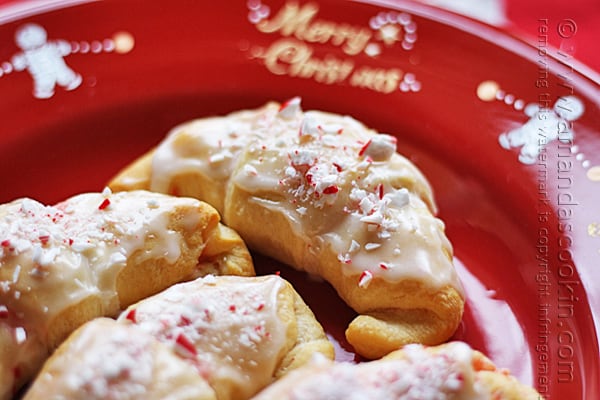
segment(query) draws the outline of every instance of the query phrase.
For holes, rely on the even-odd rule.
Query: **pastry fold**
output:
[[[219,215],[213,207],[196,199],[175,197],[143,191],[115,193],[106,190],[101,193],[88,193],[75,196],[54,206],[47,206],[30,199],[22,199],[0,206],[0,399],[7,399],[36,373],[50,353],[74,330],[87,321],[100,316],[115,316],[129,305],[179,282],[209,273],[231,273],[254,276],[252,261],[243,241],[235,232],[221,225]]]
[[[375,400],[402,399],[521,400],[535,400],[542,397],[535,389],[520,382],[506,370],[497,368],[488,358],[461,342],[451,342],[434,347],[412,344],[391,353],[379,360],[356,364],[331,362],[321,359],[316,359],[310,364],[291,373],[258,394],[252,400],[279,400],[294,399],[329,400],[355,398]]]
[[[123,312],[117,320],[122,323],[126,323],[153,336],[171,348],[202,375],[214,390],[219,400],[240,400],[247,399],[288,372],[305,364],[317,353],[326,358],[334,359],[333,346],[328,340],[322,328],[302,299],[288,282],[276,275],[269,275],[257,277],[209,276],[190,282],[177,284],[161,293],[133,305]]]
[[[198,198],[211,204],[222,214],[224,223],[237,231],[251,249],[328,280],[350,307],[359,314],[346,330],[346,337],[358,353],[368,358],[378,358],[406,343],[439,344],[449,339],[461,321],[464,304],[463,291],[452,262],[453,249],[444,232],[444,224],[438,219],[430,185],[421,172],[406,158],[396,152],[396,137],[377,133],[350,117],[316,111],[303,112],[298,97],[283,104],[270,103],[258,109],[235,112],[226,116],[199,119],[175,127],[161,144],[123,170],[109,185],[114,191],[142,189]]]
[[[116,321],[104,318],[96,319],[87,323],[67,339],[49,359],[25,396],[25,400],[54,398],[83,399],[140,399],[144,398],[246,400],[273,382],[309,362],[317,354],[324,359],[333,359],[333,346],[327,339],[322,328],[304,302],[288,282],[275,275],[256,277],[218,276],[208,275],[193,281],[177,284],[158,294],[134,304],[120,314]]]
[[[188,363],[179,357],[167,346],[161,343],[152,336],[129,325],[120,324],[109,318],[98,318],[87,323],[76,330],[57,350],[46,362],[40,373],[22,400],[62,399],[77,400],[125,399],[134,400],[217,400],[216,395],[206,380],[199,375]]]

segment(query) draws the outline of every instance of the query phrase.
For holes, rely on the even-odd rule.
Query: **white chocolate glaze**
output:
[[[175,128],[156,151],[153,164],[152,189],[167,191],[169,180],[197,164],[202,175],[219,182],[224,199],[226,185],[224,177],[230,177],[230,183],[249,193],[253,201],[268,209],[284,215],[298,236],[303,238],[307,248],[317,256],[327,247],[338,255],[340,268],[349,275],[356,275],[358,284],[365,275],[395,282],[408,278],[414,278],[436,287],[450,285],[462,293],[462,288],[451,261],[452,247],[444,233],[444,224],[432,214],[436,211],[429,184],[419,170],[408,160],[396,152],[396,139],[389,135],[376,133],[350,117],[315,111],[302,112],[298,99],[294,98],[281,106],[271,103],[256,111],[241,111],[224,117],[199,120]],[[210,164],[210,154],[227,153],[228,161],[215,166]],[[177,148],[177,143],[188,143],[191,136],[199,150]],[[236,144],[230,146],[228,136],[235,125]],[[190,157],[181,156],[185,150]]]
[[[189,365],[181,360],[153,337],[137,330],[110,320],[101,318],[85,325],[68,343],[68,349],[52,360],[52,364],[38,377],[33,389],[26,397],[42,398],[82,400],[93,399],[146,399],[151,392],[155,398],[168,394],[168,398],[173,400],[202,398],[212,391],[207,383],[190,370]],[[43,391],[48,392],[43,397]],[[40,385],[39,390],[35,385]]]
[[[283,279],[273,275],[249,279],[241,277],[229,276],[215,277],[210,275],[191,282],[178,284],[155,296],[139,303],[121,315],[118,320],[122,322],[131,321],[138,327],[172,347],[183,358],[191,362],[210,383],[227,382],[235,386],[242,398],[248,398],[272,381],[280,355],[285,350],[287,329],[278,316],[278,296],[283,286]]]
[[[113,193],[105,192],[78,195],[54,206],[47,206],[30,199],[22,199],[0,206],[0,312],[0,327],[13,332],[13,339],[5,345],[1,359],[14,363],[14,368],[7,368],[1,379],[11,383],[19,366],[35,359],[42,359],[46,352],[48,324],[61,312],[92,295],[98,296],[107,315],[116,315],[120,309],[116,289],[117,276],[133,253],[144,248],[146,240],[153,239],[154,247],[139,254],[139,261],[149,258],[162,258],[173,264],[180,255],[180,234],[168,229],[168,214],[178,205],[195,205],[197,200],[190,199],[172,199],[160,194],[145,192]],[[200,217],[189,214],[190,226]]]
[[[172,136],[171,146],[167,147],[168,152],[157,155],[154,159],[154,165],[160,165],[166,173],[154,182],[152,189],[159,191],[167,190],[170,179],[170,171],[181,171],[198,169],[217,178],[227,178],[226,172],[232,168],[235,151],[243,145],[244,136],[240,136],[238,132],[247,131],[247,123],[243,117],[238,120],[223,121],[219,118],[211,118],[204,120],[200,123],[194,124],[190,127],[195,141],[182,143]]]
[[[464,343],[454,342],[449,344],[442,350],[433,354],[420,345],[409,345],[404,347],[404,359],[388,359],[358,364],[342,363],[333,364],[322,360],[317,360],[303,371],[295,371],[286,378],[290,384],[286,396],[266,390],[263,398],[285,398],[290,400],[309,399],[360,399],[385,400],[389,399],[406,400],[439,400],[446,399],[467,400],[488,399],[492,396],[477,379],[472,363],[473,351]],[[268,396],[274,394],[280,395],[276,397]]]
[[[124,398],[140,396],[151,382],[153,361],[151,352],[152,338],[148,335],[142,335],[119,327],[114,330],[105,330],[85,331],[83,335],[77,338],[71,349],[73,355],[78,355],[80,360],[62,359],[68,364],[55,366],[57,369],[67,373],[66,382],[66,392],[79,398],[111,398],[119,395]],[[73,361],[77,361],[78,369],[72,366]]]

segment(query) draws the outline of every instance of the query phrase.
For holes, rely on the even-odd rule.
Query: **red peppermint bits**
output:
[[[362,288],[367,288],[373,278],[372,272],[368,271],[363,271],[359,279],[358,286]]]
[[[6,239],[2,241],[1,240],[0,245],[3,247],[10,247],[10,240]]]
[[[104,199],[102,203],[99,205],[98,209],[101,210],[105,210],[111,203],[109,199],[107,198],[105,199]]]
[[[384,195],[384,189],[383,184],[379,184],[377,188],[378,194],[380,200],[383,199]]]
[[[335,185],[330,185],[323,190],[323,194],[334,194],[338,192],[339,190],[339,188]]]
[[[300,102],[301,101],[299,97],[294,97],[290,99],[289,99],[280,105],[280,107],[278,111],[281,112],[288,108],[292,107],[296,107],[299,106]]]
[[[137,322],[136,317],[136,309],[132,309],[126,314],[125,318],[133,323],[135,323]]]
[[[236,310],[236,306],[233,304],[229,306],[229,310],[232,312],[235,312]]]
[[[50,238],[50,236],[48,235],[42,235],[38,237],[38,238],[43,245],[46,245],[48,242]]]
[[[208,309],[204,309],[203,311],[204,313],[204,317],[203,319],[208,322],[212,322],[212,316],[209,310]]]
[[[192,324],[192,320],[189,318],[185,316],[181,315],[180,317],[179,326],[188,326]]]
[[[257,307],[257,311],[260,311],[264,309],[265,305],[264,303],[260,303]]]
[[[371,139],[369,139],[369,141],[365,144],[364,145],[360,150],[358,154],[359,156],[363,156],[367,149],[370,145],[371,143]]]
[[[177,346],[178,349],[183,351],[189,355],[195,356],[197,355],[197,351],[193,344],[189,339],[188,337],[181,333],[177,336],[177,337],[175,342]]]
[[[9,317],[9,313],[8,308],[4,305],[0,305],[0,319],[5,319]]]
[[[281,104],[278,110],[278,112],[280,112],[284,110],[288,107],[289,107],[290,103],[291,103],[292,99],[289,99]]]

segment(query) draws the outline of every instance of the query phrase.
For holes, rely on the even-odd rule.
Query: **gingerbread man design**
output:
[[[69,43],[63,40],[48,41],[46,29],[36,24],[30,23],[21,27],[16,31],[15,40],[22,52],[14,55],[11,61],[15,70],[20,71],[27,70],[33,78],[34,84],[33,94],[37,98],[44,99],[52,97],[57,84],[67,90],[72,90],[78,87],[82,82],[82,76],[75,72],[66,64],[64,57],[71,53],[71,47]]]
[[[22,50],[11,57],[10,61],[0,62],[0,78],[5,77],[16,71],[27,71],[33,79],[33,94],[36,99],[47,99],[53,96],[58,85],[69,92],[81,86],[83,79],[81,75],[68,66],[65,60],[66,56],[76,54],[90,54],[95,55],[109,53],[126,54],[133,50],[135,43],[134,37],[126,31],[117,32],[113,36],[99,40],[83,41],[49,40],[46,30],[40,25],[33,23],[28,23],[21,26],[16,30],[14,38],[17,46]]]
[[[564,143],[572,143],[574,136],[571,122],[576,120],[584,113],[584,105],[576,96],[565,96],[558,99],[552,109],[540,106],[539,104],[531,104],[526,107],[524,111],[526,115],[530,118],[525,124],[508,132],[502,133],[499,137],[499,143],[504,149],[520,148],[518,160],[524,164],[534,164],[537,158],[547,144],[557,139]]]

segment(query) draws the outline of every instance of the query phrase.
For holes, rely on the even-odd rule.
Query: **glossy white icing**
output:
[[[125,325],[119,324],[111,320],[101,318],[85,325],[68,343],[68,347],[58,356],[53,358],[42,374],[37,378],[32,390],[25,398],[42,398],[82,400],[95,399],[126,399],[167,398],[172,400],[205,398],[213,391],[195,372],[190,370],[189,365],[178,358],[168,349],[151,336]]]
[[[137,332],[119,327],[111,329],[99,330],[87,330],[71,344],[71,351],[74,359],[78,355],[79,360],[66,358],[61,359],[66,365],[55,365],[56,370],[68,375],[60,378],[65,380],[65,392],[82,399],[89,398],[134,398],[143,394],[152,382],[153,377],[152,338],[146,335],[137,334]],[[80,366],[73,368],[74,360]]]
[[[122,322],[130,321],[143,330],[169,345],[183,358],[189,361],[212,384],[223,382],[234,385],[241,397],[247,398],[272,381],[279,359],[285,348],[288,327],[278,317],[278,295],[285,281],[275,275],[253,278],[227,276],[215,277],[210,275],[191,282],[176,285],[159,294],[140,303],[120,316],[118,320]]]
[[[160,194],[146,192],[112,193],[106,191],[102,193],[89,193],[76,196],[54,206],[47,206],[30,199],[22,199],[0,206],[0,305],[4,311],[0,315],[0,327],[13,332],[11,340],[3,340],[2,362],[8,359],[13,367],[5,368],[1,379],[11,383],[18,374],[18,366],[42,359],[46,353],[48,324],[61,312],[91,295],[100,296],[105,314],[115,315],[120,308],[116,291],[116,280],[131,254],[138,252],[140,260],[151,258],[163,258],[169,263],[173,263],[180,257],[181,235],[168,228],[168,214],[177,206],[194,206],[198,201],[191,199],[172,199]],[[198,217],[189,212],[187,224],[198,222]],[[144,250],[145,242],[152,239],[154,246]]]
[[[383,360],[358,364],[342,363],[333,364],[322,360],[317,360],[303,370],[295,371],[286,378],[288,382],[282,382],[281,391],[277,391],[277,383],[271,390],[267,389],[260,399],[274,398],[297,399],[363,399],[382,400],[386,399],[409,400],[431,400],[446,399],[467,400],[489,399],[491,395],[477,379],[472,365],[473,351],[464,343],[455,342],[449,344],[442,350],[432,353],[419,345],[409,345],[404,348],[404,358]]]
[[[167,190],[169,181],[189,168],[199,167],[197,171],[209,179],[220,181],[216,186],[225,199],[227,185],[233,185],[249,193],[252,201],[272,211],[283,214],[297,235],[316,256],[328,247],[338,255],[340,267],[345,273],[359,277],[365,272],[372,277],[395,281],[414,277],[435,286],[451,285],[461,292],[461,286],[451,261],[452,247],[444,233],[444,223],[432,215],[435,209],[429,184],[419,170],[408,160],[396,152],[396,138],[370,130],[353,118],[316,111],[302,112],[298,99],[294,98],[281,106],[272,103],[256,111],[242,111],[226,116],[194,121],[177,127],[157,149],[153,160],[152,189]],[[229,162],[210,165],[210,155],[227,152]],[[235,125],[235,145],[227,137]],[[186,147],[178,147],[176,143],[187,143]]]

